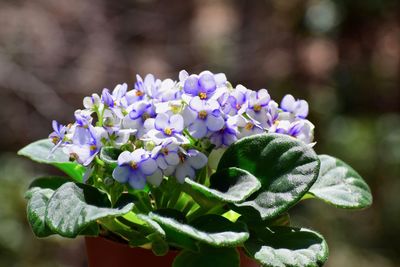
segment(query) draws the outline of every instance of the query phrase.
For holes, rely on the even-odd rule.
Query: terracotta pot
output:
[[[91,237],[85,237],[86,247],[88,259],[88,267],[138,267],[147,266],[168,267],[172,266],[173,261],[179,252],[177,251],[170,251],[164,256],[155,256],[151,250],[140,248],[132,248],[124,244],[114,242],[104,238],[98,237],[95,238]],[[249,258],[240,249],[241,267],[256,267],[260,266],[256,262]]]

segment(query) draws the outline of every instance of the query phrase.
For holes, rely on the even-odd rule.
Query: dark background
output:
[[[26,221],[23,194],[33,177],[52,170],[17,157],[15,153],[21,147],[37,139],[45,138],[51,130],[51,119],[66,123],[73,121],[73,110],[82,107],[82,97],[122,82],[134,83],[136,73],[143,75],[150,72],[161,78],[177,78],[179,70],[184,69],[195,73],[207,69],[216,72],[224,72],[233,84],[242,83],[252,89],[266,87],[277,103],[286,92],[310,102],[310,119],[316,126],[316,150],[342,158],[360,172],[372,188],[375,203],[369,210],[355,212],[335,209],[315,200],[306,200],[293,210],[293,223],[316,229],[327,238],[331,253],[327,266],[374,267],[400,266],[400,40],[400,1],[390,0],[231,1],[168,1],[34,0],[0,0],[0,148],[0,266],[85,266],[85,252],[82,240],[68,240],[56,237],[40,240],[34,238]]]

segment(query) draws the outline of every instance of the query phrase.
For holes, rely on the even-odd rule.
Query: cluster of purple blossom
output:
[[[180,71],[178,82],[170,79],[160,80],[149,73],[143,80],[139,75],[132,91],[126,83],[117,85],[111,93],[109,89],[103,89],[101,96],[94,94],[83,99],[84,109],[75,111],[75,123],[64,126],[53,121],[53,131],[49,136],[55,145],[54,150],[60,147],[74,160],[85,166],[89,166],[104,145],[119,148],[123,151],[118,158],[118,165],[113,172],[113,178],[121,183],[129,183],[133,188],[142,189],[147,182],[158,187],[164,176],[172,176],[182,183],[186,177],[195,179],[195,171],[204,167],[208,160],[206,155],[220,148],[225,148],[243,137],[266,132],[272,132],[290,135],[310,144],[313,139],[313,124],[306,119],[308,112],[308,103],[303,100],[297,100],[291,95],[286,95],[279,105],[271,99],[267,90],[252,91],[240,84],[234,88],[227,80],[225,74],[214,74],[208,71],[190,75],[185,71]]]

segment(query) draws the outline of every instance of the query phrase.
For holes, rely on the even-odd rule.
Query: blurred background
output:
[[[233,84],[242,83],[253,89],[266,87],[277,103],[286,92],[310,102],[310,119],[316,126],[316,151],[334,155],[346,161],[362,174],[372,188],[374,203],[370,209],[359,212],[337,210],[315,200],[304,201],[294,210],[293,223],[317,229],[325,236],[330,247],[331,255],[326,266],[400,267],[400,121],[400,2],[396,0],[310,0],[232,1],[212,0],[160,1],[51,0],[0,0],[0,140],[0,266],[86,266],[85,251],[82,239],[70,240],[54,237],[41,240],[34,238],[26,222],[24,192],[34,176],[48,173],[52,170],[16,156],[16,151],[32,141],[46,137],[51,130],[51,119],[66,123],[73,121],[73,111],[82,106],[82,98],[94,92],[100,93],[103,88],[114,88],[115,84],[125,82],[133,84],[136,72],[142,75],[150,72],[161,78],[171,77],[175,79],[182,68],[194,73],[207,69],[216,72],[225,72]]]

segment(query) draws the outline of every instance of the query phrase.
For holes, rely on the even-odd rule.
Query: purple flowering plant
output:
[[[356,171],[339,159],[326,155],[317,155],[313,149],[315,143],[313,138],[314,126],[307,118],[309,107],[307,102],[287,95],[277,104],[266,89],[254,91],[240,85],[233,87],[224,74],[205,71],[197,75],[181,71],[177,82],[171,79],[159,80],[149,73],[144,79],[139,76],[131,89],[126,83],[117,85],[113,90],[103,89],[101,95],[94,94],[83,99],[83,108],[74,112],[75,122],[65,125],[53,121],[53,130],[48,139],[39,140],[20,150],[19,154],[41,163],[51,164],[64,172],[67,177],[40,177],[33,182],[26,194],[28,218],[35,236],[44,237],[55,234],[70,238],[80,235],[101,236],[136,247],[151,249],[157,255],[165,255],[170,249],[181,250],[173,266],[211,266],[216,256],[227,266],[239,266],[237,247],[242,248],[246,254],[264,266],[320,266],[326,261],[328,253],[327,244],[320,234],[308,229],[291,226],[289,211],[295,204],[310,198],[319,199],[336,207],[348,209],[361,209],[371,205],[372,197],[368,186]]]

